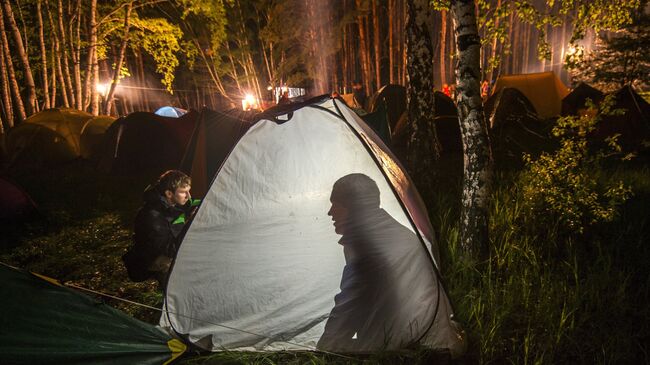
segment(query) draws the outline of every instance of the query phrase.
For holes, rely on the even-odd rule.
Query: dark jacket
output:
[[[148,187],[145,191],[143,197],[144,203],[136,215],[134,226],[134,245],[123,257],[130,279],[134,281],[143,281],[157,274],[148,270],[159,255],[174,259],[178,248],[185,221],[194,205],[191,199],[186,206],[180,207],[169,205],[162,195],[154,187]]]

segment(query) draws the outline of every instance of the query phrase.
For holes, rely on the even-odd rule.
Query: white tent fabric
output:
[[[344,104],[332,99],[322,99],[278,117],[260,120],[242,137],[220,169],[186,234],[169,277],[161,326],[170,328],[201,348],[214,351],[225,350],[265,351],[282,350],[320,350],[354,353],[396,349],[419,342],[434,348],[447,349],[457,356],[463,349],[462,332],[452,318],[451,306],[437,273],[437,251],[426,213],[410,180],[380,139]]]
[[[165,106],[160,108],[154,113],[157,115],[167,117],[178,118],[186,114],[187,110],[175,107],[169,106]]]

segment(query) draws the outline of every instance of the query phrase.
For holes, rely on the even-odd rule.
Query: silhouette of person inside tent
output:
[[[363,174],[349,174],[336,181],[330,199],[332,206],[328,213],[332,218],[336,234],[343,235],[338,243],[343,246],[346,264],[343,270],[339,293],[334,298],[335,304],[326,322],[324,332],[316,347],[322,350],[346,352],[361,352],[400,348],[420,338],[434,319],[435,308],[434,299],[438,283],[421,270],[433,266],[425,248],[413,232],[398,222],[380,206],[380,192],[376,182]]]

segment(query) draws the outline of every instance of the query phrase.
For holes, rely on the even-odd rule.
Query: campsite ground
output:
[[[442,183],[435,188],[436,198],[429,202],[432,222],[439,238],[443,259],[443,273],[459,319],[467,330],[469,341],[468,354],[462,362],[501,363],[649,363],[650,310],[647,304],[650,294],[650,225],[650,171],[643,160],[607,168],[601,175],[606,179],[621,179],[632,188],[634,195],[623,205],[617,218],[612,222],[593,225],[582,235],[566,234],[542,219],[524,213],[516,173],[499,173],[490,208],[491,255],[486,261],[472,262],[462,259],[458,241],[458,177],[448,173],[440,173]],[[41,216],[26,225],[1,226],[3,234],[0,240],[0,261],[5,262],[84,287],[142,303],[160,307],[162,299],[154,282],[133,283],[128,280],[121,263],[121,256],[130,244],[131,222],[140,203],[140,195],[146,185],[158,172],[142,172],[139,176],[121,177],[99,175],[88,162],[78,161],[68,165],[31,171],[14,172],[12,177],[28,191],[39,207]],[[400,354],[381,354],[354,359],[312,354],[227,354],[187,358],[182,361],[193,364],[360,363],[401,363],[406,364],[428,362],[426,352],[414,351]],[[108,303],[144,321],[156,323],[159,315],[156,311],[109,299]]]

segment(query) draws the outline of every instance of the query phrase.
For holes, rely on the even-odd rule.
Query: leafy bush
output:
[[[611,110],[614,100],[612,96],[608,96],[597,109],[592,103],[588,104],[589,109],[597,111],[596,113],[588,113],[579,117],[571,116],[559,118],[552,132],[554,137],[559,138],[560,148],[550,153],[544,153],[534,160],[530,155],[524,154],[525,169],[521,176],[521,187],[526,208],[536,213],[540,217],[557,218],[561,229],[582,234],[586,228],[596,223],[612,221],[616,217],[617,208],[630,197],[631,191],[622,181],[605,183],[600,179],[599,172],[605,159],[610,156],[619,154],[621,150],[617,141],[618,135],[609,138],[607,149],[591,152],[588,143],[588,136],[595,128],[602,115],[620,114],[621,110]],[[631,158],[628,154],[625,159]]]

